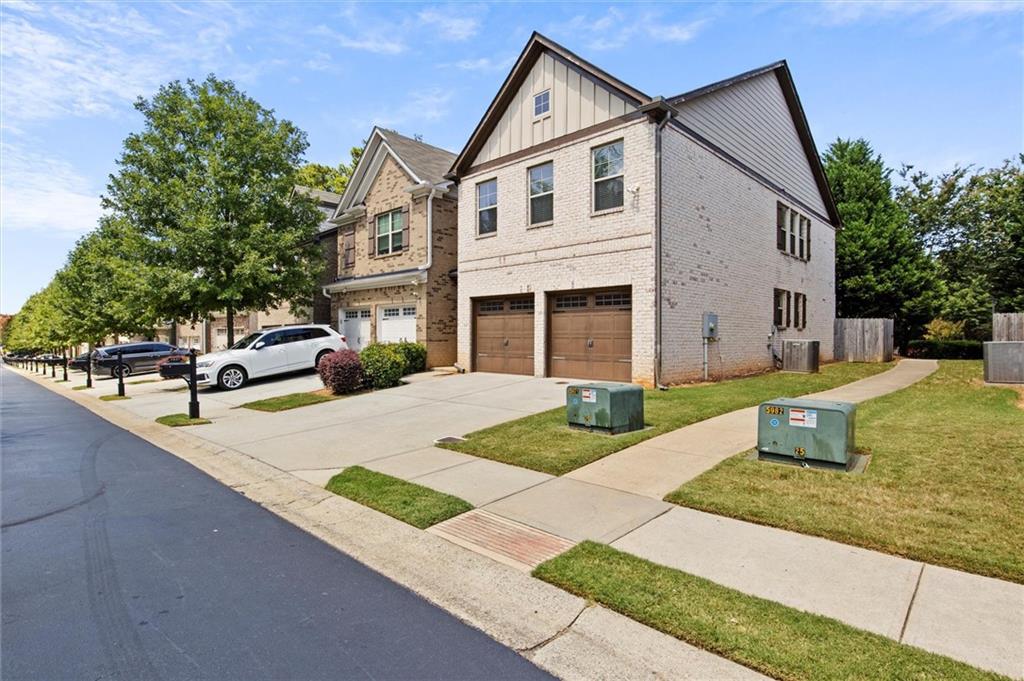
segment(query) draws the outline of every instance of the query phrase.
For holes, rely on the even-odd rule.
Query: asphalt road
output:
[[[0,675],[5,679],[218,679],[535,679],[551,678],[523,658],[398,585],[275,516],[168,453],[103,420],[77,405],[3,368],[0,408],[2,493]]]

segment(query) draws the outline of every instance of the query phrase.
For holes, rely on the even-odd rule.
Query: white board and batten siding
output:
[[[635,106],[571,66],[545,53],[539,57],[472,164],[481,164],[579,130],[636,111]],[[550,91],[550,110],[548,115],[534,117],[534,96],[546,91]]]
[[[768,72],[677,105],[680,122],[769,180],[782,187],[821,216],[828,214],[775,72]]]

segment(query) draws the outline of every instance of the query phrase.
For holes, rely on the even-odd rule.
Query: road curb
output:
[[[558,677],[566,679],[621,678],[764,678],[753,671],[649,628],[525,574],[318,487],[231,448],[215,445],[187,433],[130,414],[118,407],[19,371],[14,372],[76,403],[113,424],[174,455],[294,525],[416,593],[499,642],[510,647]]]

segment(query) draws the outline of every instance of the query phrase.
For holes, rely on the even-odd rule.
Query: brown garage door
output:
[[[530,375],[534,374],[534,301],[532,296],[474,300],[474,370],[479,371]]]
[[[548,376],[630,382],[632,378],[631,355],[631,289],[622,289],[587,291],[571,291],[549,295],[549,351]]]

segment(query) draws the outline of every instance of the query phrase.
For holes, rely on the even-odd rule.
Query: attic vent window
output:
[[[547,114],[550,110],[550,90],[546,90],[534,96],[534,116],[539,117]]]

